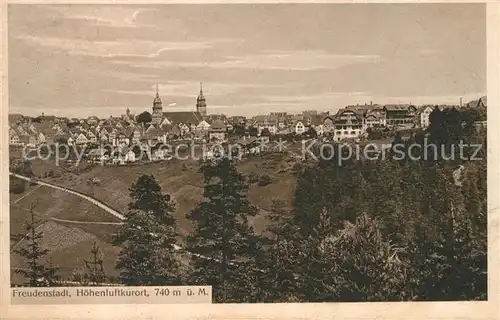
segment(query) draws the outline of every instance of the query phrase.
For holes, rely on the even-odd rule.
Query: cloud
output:
[[[102,6],[88,7],[75,6],[77,7],[69,6],[51,6],[52,9],[62,14],[63,18],[69,20],[73,20],[85,22],[87,24],[95,26],[104,26],[120,28],[135,28],[144,27],[144,25],[140,24],[138,18],[139,14],[150,11],[157,11],[157,9],[143,8],[130,8],[114,6]]]
[[[267,99],[273,102],[293,102],[291,101],[300,102],[312,102],[310,103],[317,102],[326,101],[330,99],[337,99],[338,97],[342,97],[365,96],[371,93],[368,92],[324,92],[324,93],[308,95],[283,96],[268,96]]]
[[[167,68],[172,67],[195,68],[203,67],[217,69],[250,69],[273,70],[288,70],[309,71],[323,69],[336,69],[350,65],[364,63],[373,64],[378,63],[381,59],[379,55],[361,55],[339,54],[332,54],[322,51],[302,51],[277,51],[273,52],[265,51],[259,54],[236,56],[229,56],[221,57],[222,61],[195,61],[191,62],[185,61],[156,61],[153,63],[143,63],[120,61],[114,61],[117,63],[129,64],[134,67],[141,68]]]
[[[377,55],[360,55],[338,54],[332,54],[322,51],[277,51],[275,52],[269,52],[261,54],[251,55],[240,57],[230,57],[227,62],[217,64],[216,67],[227,68],[240,68],[263,69],[296,70],[335,69],[351,64],[366,63],[377,63],[381,57]]]
[[[128,81],[149,82],[158,82],[160,78],[160,76],[155,74],[139,73],[130,72],[114,71],[108,71],[104,74],[108,77],[110,77],[124,81]],[[101,72],[103,71],[97,69],[96,68],[95,73],[97,75]]]
[[[196,50],[212,47],[206,42],[186,42],[162,41],[136,40],[132,42],[128,40],[101,41],[97,41],[78,39],[67,39],[52,37],[37,37],[29,35],[21,35],[16,38],[30,43],[36,46],[40,46],[71,55],[81,55],[110,58],[129,57],[133,57],[152,58],[157,57],[163,52],[169,51]]]
[[[439,53],[439,51],[434,49],[422,49],[418,50],[418,53],[425,56],[429,55],[433,55],[434,54]]]
[[[210,82],[209,84],[205,84],[203,88],[205,95],[211,97],[220,96],[224,96],[236,93],[243,89],[252,88],[276,88],[289,87],[290,84],[277,85],[257,84],[233,83],[226,83]],[[196,97],[198,94],[200,86],[200,82],[194,81],[170,81],[167,83],[158,83],[158,89],[161,97]],[[119,94],[153,96],[155,91],[155,85],[151,85],[151,90],[149,91],[126,90],[112,89],[103,89],[103,91]]]
[[[376,96],[372,98],[376,99],[382,103],[390,104],[393,103],[415,103],[420,105],[431,104],[453,104],[458,105],[460,102],[460,98],[462,98],[464,103],[469,101],[474,100],[486,95],[486,92],[478,92],[474,93],[469,93],[462,95],[454,94],[456,95],[437,95],[403,96]]]

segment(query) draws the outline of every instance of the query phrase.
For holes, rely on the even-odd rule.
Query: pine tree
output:
[[[333,180],[332,175],[328,177],[330,180],[327,179],[326,174],[321,174],[323,173],[321,168],[313,167],[305,167],[298,175],[293,201],[293,223],[298,226],[301,236],[306,237],[310,234],[314,225],[316,225],[317,219],[323,206],[323,198],[329,195],[333,203],[336,199],[332,193],[338,190],[337,188],[328,188],[324,186],[331,180]],[[319,191],[323,189],[323,193]]]
[[[467,205],[459,186],[455,185],[450,168],[437,168],[433,191],[429,197],[429,209],[421,221],[415,242],[412,247],[411,264],[413,268],[412,278],[417,279],[416,291],[418,300],[448,300],[485,299],[487,278],[486,269],[486,230],[478,226],[473,213],[467,212]]]
[[[42,249],[41,243],[43,238],[43,232],[36,230],[39,221],[36,220],[34,214],[34,205],[31,205],[30,210],[31,219],[26,225],[25,229],[26,231],[24,238],[27,243],[25,246],[15,250],[14,252],[25,258],[28,264],[28,269],[16,268],[15,272],[25,277],[28,281],[26,284],[31,287],[45,287],[56,286],[60,277],[57,275],[58,269],[50,264],[47,268],[43,263],[43,259],[50,251],[47,249]]]
[[[175,220],[171,214],[175,206],[170,200],[170,196],[163,194],[161,188],[155,178],[151,175],[142,175],[130,188],[132,201],[129,205],[129,210],[125,217],[125,222],[112,242],[116,245],[122,245],[122,250],[119,255],[116,265],[116,269],[120,270],[120,281],[127,285],[160,285],[177,284],[179,280],[179,263],[176,257],[175,246],[177,239]]]
[[[404,262],[399,258],[399,253],[402,249],[395,246],[383,236],[379,224],[376,220],[369,218],[365,213],[356,218],[356,224],[346,222],[345,228],[339,231],[336,235],[325,238],[321,248],[323,259],[322,282],[328,284],[331,291],[324,294],[329,294],[330,301],[397,301],[409,299],[406,289],[406,271]]]
[[[297,266],[297,258],[299,255],[296,249],[298,248],[296,240],[294,236],[297,232],[296,228],[292,223],[291,215],[285,208],[285,202],[277,199],[273,199],[271,208],[269,214],[269,224],[266,228],[267,237],[265,238],[266,248],[262,266],[266,273],[259,276],[259,285],[263,285],[263,300],[266,302],[299,302],[298,285],[295,275]]]
[[[133,201],[129,204],[129,209],[136,210],[141,210],[152,213],[159,222],[169,225],[175,228],[176,222],[171,213],[175,211],[175,205],[171,200],[170,195],[162,193],[161,187],[153,175],[141,175],[137,180],[129,189],[131,197]]]
[[[204,163],[201,168],[204,178],[205,185],[203,194],[205,199],[191,212],[186,217],[194,222],[194,232],[188,238],[188,251],[204,256],[193,256],[191,279],[196,284],[213,285],[214,302],[249,302],[255,299],[256,292],[255,280],[258,276],[256,260],[260,254],[261,241],[255,234],[248,222],[248,217],[256,214],[256,210],[247,199],[247,186],[243,175],[237,171],[231,160],[224,158],[211,163]]]
[[[382,223],[381,227],[384,234],[397,243],[401,245],[404,241],[406,229],[406,222],[407,214],[402,212],[403,204],[402,200],[405,195],[402,192],[400,179],[403,168],[395,163],[388,161],[382,161],[375,170],[375,177],[372,182],[372,195],[371,204],[368,208],[372,212],[372,216],[378,218]]]
[[[107,276],[103,266],[103,255],[100,249],[94,241],[92,248],[91,247],[92,260],[84,260],[85,266],[88,271],[82,274],[78,273],[74,274],[74,281],[80,282],[80,284],[85,285],[99,286],[105,282],[106,282]]]

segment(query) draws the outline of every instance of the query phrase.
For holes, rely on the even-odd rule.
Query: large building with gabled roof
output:
[[[155,97],[153,101],[152,116],[152,123],[158,125],[162,124],[163,122],[172,124],[185,125],[189,126],[196,125],[202,121],[207,114],[206,100],[204,96],[203,91],[201,84],[200,85],[200,90],[199,94],[197,98],[196,111],[163,111],[163,107],[162,102],[157,89]]]

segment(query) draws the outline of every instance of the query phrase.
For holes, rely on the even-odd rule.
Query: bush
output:
[[[16,194],[20,194],[24,193],[25,189],[26,189],[26,185],[25,181],[17,178],[11,178],[10,181],[10,186],[9,191],[12,193]]]
[[[252,183],[257,183],[259,180],[259,175],[257,173],[253,172],[251,172],[248,177],[248,179],[249,183],[254,184]]]
[[[266,186],[272,183],[272,180],[270,176],[266,174],[264,174],[260,176],[258,183],[259,186]]]

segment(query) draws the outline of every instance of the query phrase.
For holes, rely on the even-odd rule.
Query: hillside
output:
[[[109,243],[118,226],[114,225],[100,225],[99,222],[118,222],[118,219],[92,204],[76,196],[46,187],[30,186],[23,194],[11,196],[11,247],[22,238],[15,235],[23,232],[23,225],[27,218],[30,205],[36,203],[35,211],[45,233],[44,241],[52,251],[48,257],[54,264],[62,267],[61,274],[69,280],[74,269],[83,267],[82,259],[87,257],[94,240],[104,252],[107,273],[117,276],[114,265],[119,249]],[[33,161],[33,173],[39,177],[50,170],[60,173],[58,177],[44,179],[50,182],[90,195],[121,212],[126,212],[129,201],[129,186],[142,174],[153,174],[160,183],[164,192],[169,193],[177,204],[174,215],[177,219],[179,231],[182,238],[190,232],[191,226],[185,215],[202,199],[203,189],[202,175],[198,172],[199,164],[192,161],[174,161],[152,163],[141,165],[119,166],[92,166],[74,173],[64,170],[49,162]],[[283,154],[251,159],[238,163],[237,167],[243,173],[247,175],[253,172],[259,175],[266,174],[271,177],[272,183],[266,186],[251,185],[248,196],[250,200],[259,210],[259,214],[251,220],[257,232],[262,232],[266,224],[266,214],[274,198],[281,199],[290,204],[295,184],[295,178],[291,169],[293,161]],[[61,222],[50,218],[78,221],[95,222],[96,224],[83,224]],[[11,254],[11,266],[16,267],[21,265],[15,254]],[[99,178],[99,185],[88,182],[93,178]],[[18,283],[20,279],[13,276],[12,283]],[[286,166],[291,170],[279,170]],[[54,245],[55,241],[62,245]],[[82,163],[82,168],[88,167]]]

